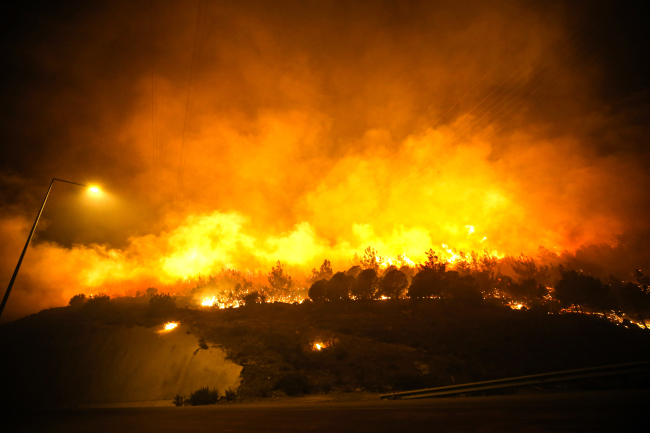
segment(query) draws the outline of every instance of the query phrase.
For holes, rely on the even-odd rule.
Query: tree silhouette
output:
[[[547,293],[546,287],[542,285],[538,285],[534,278],[529,278],[517,283],[510,276],[501,275],[493,285],[498,291],[503,293],[512,300],[519,303],[529,304],[539,300],[544,297]]]
[[[444,271],[439,268],[433,267],[421,267],[420,271],[413,276],[408,292],[408,296],[413,299],[430,298],[436,296],[440,297],[442,288]]]
[[[358,265],[354,265],[345,272],[348,275],[354,277],[352,278],[356,278],[363,269]]]
[[[107,311],[111,305],[110,296],[106,294],[102,293],[98,293],[98,294],[88,297],[84,305],[84,308],[90,311],[97,312],[103,311]]]
[[[378,294],[381,296],[385,296],[398,301],[400,296],[402,296],[408,287],[408,278],[404,273],[396,269],[392,269],[384,275],[379,284]]]
[[[72,297],[69,302],[69,306],[73,307],[77,307],[81,306],[85,303],[86,299],[86,298],[85,294],[79,294]]]
[[[436,252],[431,249],[425,253],[427,257],[427,261],[419,265],[420,270],[425,268],[434,270],[440,272],[444,272],[446,269],[446,262],[439,258]]]
[[[325,259],[319,270],[312,269],[312,276],[309,278],[313,281],[323,280],[328,280],[332,277],[333,273],[330,260]]]
[[[293,286],[293,282],[291,276],[285,273],[284,267],[278,259],[275,267],[272,267],[271,271],[268,275],[268,280],[271,286],[276,290],[282,292],[287,291]]]
[[[326,298],[330,301],[337,301],[342,300],[349,299],[350,291],[351,287],[354,282],[354,278],[342,272],[336,272],[329,281],[326,288]]]
[[[328,282],[327,280],[322,279],[313,283],[310,288],[308,293],[310,298],[315,302],[323,302],[326,298]]]
[[[650,293],[644,284],[640,285],[630,282],[626,283],[618,282],[612,283],[612,285],[620,306],[623,310],[629,313],[634,313],[647,329],[646,319],[650,314]]]
[[[386,268],[379,271],[378,274],[383,278],[384,275],[393,270],[397,270],[398,269],[397,267],[393,265],[390,265],[386,267]]]
[[[539,283],[542,283],[547,281],[549,273],[549,266],[542,266],[538,267],[533,258],[527,256],[522,254],[517,258],[509,257],[510,265],[518,278],[518,282],[521,283],[527,280],[534,280]]]
[[[403,265],[398,269],[406,275],[409,280],[410,282],[417,270],[418,269],[407,265]]]
[[[484,255],[480,258],[479,269],[487,275],[489,280],[494,280],[495,277],[499,268],[499,258],[491,254],[486,250],[484,250]]]
[[[582,312],[585,305],[600,310],[603,304],[602,300],[607,298],[607,287],[603,285],[599,279],[580,273],[574,270],[565,271],[561,269],[561,278],[555,286],[555,295],[563,307],[568,307],[572,304],[578,306]]]
[[[643,274],[642,271],[637,269],[634,274],[637,281],[637,285],[644,291],[647,292],[649,291],[650,281],[650,277]]]
[[[364,256],[360,260],[359,265],[364,269],[374,269],[375,271],[379,271],[380,265],[382,258],[378,255],[376,250],[372,247],[368,246],[364,252]]]
[[[354,283],[351,288],[351,294],[357,299],[371,299],[375,297],[378,289],[378,279],[377,272],[373,269],[366,269],[359,273]]]
[[[251,306],[256,304],[257,303],[263,304],[266,300],[266,296],[261,294],[257,291],[254,291],[243,296],[242,299],[244,306]]]
[[[483,297],[480,291],[478,281],[473,276],[469,275],[462,276],[457,272],[453,271],[449,271],[444,273],[444,284],[442,286],[443,297],[450,297],[462,302],[469,303],[479,303],[483,301]]]
[[[153,294],[149,301],[149,314],[155,316],[167,315],[174,312],[177,308],[175,298],[169,294],[165,293],[159,294]]]

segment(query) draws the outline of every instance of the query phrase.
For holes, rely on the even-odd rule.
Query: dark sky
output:
[[[137,280],[149,268],[163,280],[226,266],[264,267],[278,259],[309,268],[326,257],[343,267],[351,254],[371,244],[390,257],[403,252],[415,259],[431,246],[533,254],[540,244],[554,251],[614,243],[623,236],[634,250],[646,249],[641,241],[649,233],[650,189],[648,125],[650,110],[647,13],[632,3],[604,1],[239,1],[157,1],[149,2],[21,2],[2,12],[0,69],[0,235],[3,282],[16,262],[22,242],[51,177],[98,184],[108,192],[103,200],[92,202],[75,186],[57,185],[48,203],[24,285],[64,293],[65,277],[47,278],[38,273],[53,263],[73,263],[85,280],[73,284],[99,285],[107,273]]]

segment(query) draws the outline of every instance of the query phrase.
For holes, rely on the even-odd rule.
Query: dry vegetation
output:
[[[56,353],[49,341],[55,336],[60,340],[77,333],[133,326],[156,326],[173,319],[187,326],[198,338],[198,350],[216,346],[226,350],[230,359],[243,367],[237,399],[316,393],[365,391],[384,392],[439,386],[647,359],[650,354],[650,332],[634,325],[626,327],[595,315],[574,313],[557,315],[533,310],[518,311],[490,301],[466,303],[454,301],[426,300],[414,304],[408,301],[379,300],[292,304],[275,303],[257,304],[227,309],[154,308],[140,297],[116,299],[48,310],[5,325],[0,330],[0,344],[9,350],[19,351],[25,369],[36,366],[56,377],[56,364],[71,354]],[[37,400],[41,402],[57,402],[56,378]],[[15,390],[9,390],[4,395],[14,395]],[[44,346],[53,351],[44,353]]]
[[[364,390],[380,392],[438,386],[647,359],[650,333],[635,326],[629,329],[595,316],[576,314],[552,315],[526,311],[518,311],[488,303],[478,305],[432,302],[415,306],[391,301],[349,302],[334,304],[306,304],[299,305],[271,304],[209,312],[191,311],[186,318],[193,320],[193,327],[206,341],[225,348],[235,362],[244,366],[240,395],[247,397],[319,392]],[[315,341],[326,345],[320,350],[314,350]]]

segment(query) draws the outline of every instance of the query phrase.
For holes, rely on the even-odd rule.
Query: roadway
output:
[[[287,399],[281,402],[263,402],[194,407],[59,408],[0,409],[3,421],[0,431],[7,433],[18,432],[112,433],[221,432],[227,433],[334,432],[474,432],[478,433],[505,432],[537,433],[548,432],[650,432],[650,390],[565,393],[480,397],[469,397],[399,401],[377,401],[321,402],[304,399]]]

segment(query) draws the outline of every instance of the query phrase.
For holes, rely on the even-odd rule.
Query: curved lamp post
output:
[[[0,308],[0,317],[1,317],[16,278],[26,252],[42,213],[46,202],[55,181],[67,183],[86,187],[89,185],[53,178],[48,189],[39,211],[37,215],[22,252],[3,299]],[[99,188],[95,187],[90,187],[90,191],[95,192],[100,192]]]

